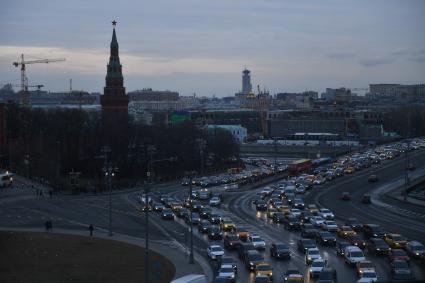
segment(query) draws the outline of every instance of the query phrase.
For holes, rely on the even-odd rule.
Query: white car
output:
[[[310,223],[317,227],[320,227],[321,225],[325,220],[320,216],[314,216],[310,218]]]
[[[306,264],[310,264],[311,263],[315,260],[318,259],[322,259],[321,255],[318,248],[308,248],[306,251],[305,260]]]
[[[256,249],[260,249],[264,250],[266,246],[266,244],[264,240],[259,236],[255,235],[251,235],[250,237],[249,235],[249,241],[252,243],[255,248]]]
[[[375,272],[373,271],[366,271],[368,272],[364,272],[362,276],[359,280],[356,281],[356,283],[368,283],[377,282],[378,280],[378,278]]]
[[[209,205],[212,206],[219,206],[221,203],[221,201],[219,197],[212,197],[209,202]]]
[[[329,209],[323,208],[319,210],[319,215],[323,217],[325,219],[330,220],[334,219],[334,215]]]
[[[230,281],[231,282],[235,282],[236,274],[234,269],[232,265],[228,265],[226,264],[221,266],[218,272],[218,276],[227,277]]]
[[[221,246],[217,245],[212,245],[207,248],[207,253],[210,258],[214,260],[215,260],[219,257],[223,256],[224,254],[224,250]]]
[[[272,193],[272,189],[270,187],[266,187],[261,190],[261,194],[267,196],[271,194]]]
[[[311,278],[313,278],[320,275],[321,271],[326,267],[326,260],[320,258],[313,261],[309,269],[309,273]]]
[[[324,221],[321,225],[321,229],[326,230],[324,231],[335,232],[339,229],[338,228],[337,223],[335,221],[329,220]]]
[[[355,246],[347,246],[344,251],[344,254],[345,260],[348,264],[353,266],[357,264],[358,262],[366,260],[365,259],[365,257],[362,251],[359,247]]]

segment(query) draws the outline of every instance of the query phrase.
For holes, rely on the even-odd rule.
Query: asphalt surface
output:
[[[404,174],[404,159],[399,157],[393,160],[386,161],[377,168],[371,168],[342,177],[322,186],[317,186],[303,197],[306,204],[315,203],[319,206],[331,209],[336,216],[339,223],[350,217],[357,217],[361,222],[378,224],[388,231],[400,233],[409,238],[425,242],[425,226],[424,209],[415,205],[405,203],[378,194],[375,199],[385,205],[365,205],[360,203],[361,196],[365,193],[372,193],[385,185],[400,181]],[[44,221],[51,218],[53,222],[53,228],[60,227],[65,229],[86,230],[90,223],[101,229],[107,230],[109,218],[109,200],[107,195],[54,196],[53,199],[45,198],[35,199],[35,194],[26,188],[16,192],[18,200],[2,202],[0,206],[0,227],[43,227]],[[224,202],[220,208],[213,208],[217,212],[232,219],[238,227],[244,227],[251,232],[258,234],[266,241],[267,246],[262,255],[273,265],[275,282],[282,282],[284,272],[290,267],[297,268],[308,276],[308,267],[305,263],[303,254],[297,251],[296,242],[300,237],[299,232],[288,232],[279,224],[272,223],[263,213],[257,213],[251,201],[260,188],[246,192],[224,192]],[[140,211],[136,196],[140,192],[126,192],[112,195],[113,231],[134,237],[145,238],[145,214]],[[162,220],[158,213],[152,212],[150,218],[149,232],[151,241],[166,242],[175,241],[188,248],[190,241],[189,226],[181,219],[170,221]],[[341,257],[337,256],[334,248],[319,247],[323,258],[327,259],[329,265],[336,269],[339,275],[338,282],[355,282],[357,278],[354,268],[348,267]],[[210,244],[215,243],[222,245],[223,241],[209,241],[206,235],[198,233],[197,228],[194,228],[194,248],[214,270],[217,264],[207,258],[206,249]],[[270,258],[269,247],[272,242],[285,242],[291,247],[292,259],[279,261]],[[165,194],[181,201],[188,193],[188,188],[174,184],[154,189],[157,194]],[[389,280],[389,266],[387,258],[365,255],[375,264],[379,278],[385,280]],[[232,256],[238,261],[238,282],[252,282],[255,274],[249,273],[234,251],[225,253]],[[421,167],[425,167],[425,151],[415,151],[410,160],[417,166],[417,174],[421,174]],[[417,280],[425,280],[425,267],[414,261],[411,266]],[[344,191],[351,192],[353,199],[348,202],[339,201],[338,196]],[[371,172],[379,176],[380,180],[376,183],[368,183],[367,178]],[[7,198],[2,190],[0,200]],[[306,282],[311,282],[306,275]],[[187,256],[181,259],[187,261]],[[219,187],[212,190],[221,190]]]

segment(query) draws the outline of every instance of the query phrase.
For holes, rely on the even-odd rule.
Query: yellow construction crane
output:
[[[65,58],[47,59],[43,59],[27,61],[24,60],[24,54],[21,54],[21,61],[19,62],[12,62],[15,67],[21,66],[21,93],[22,97],[21,102],[22,104],[27,105],[29,104],[29,97],[25,97],[28,96],[28,81],[26,75],[26,64],[44,63],[57,62],[61,61],[65,61]]]

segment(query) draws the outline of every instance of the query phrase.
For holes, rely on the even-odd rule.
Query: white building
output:
[[[207,125],[207,129],[210,130],[217,129],[217,128],[226,130],[230,132],[237,142],[238,141],[239,143],[243,143],[246,141],[247,137],[247,128],[243,127],[240,125]]]

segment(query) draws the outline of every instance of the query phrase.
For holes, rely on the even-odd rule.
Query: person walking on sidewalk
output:
[[[93,236],[93,232],[94,228],[92,224],[89,225],[90,236]]]

